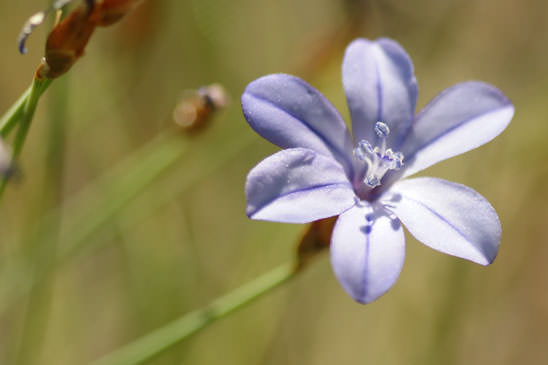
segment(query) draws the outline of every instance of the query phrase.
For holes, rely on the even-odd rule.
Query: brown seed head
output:
[[[86,0],[86,4],[78,7],[59,23],[55,25],[48,37],[46,44],[45,57],[36,74],[37,78],[56,78],[68,71],[72,66],[83,54],[86,46],[96,26],[107,26],[115,23],[135,7],[142,0],[104,0],[100,1]],[[19,38],[19,48],[22,53],[27,52],[24,43],[34,28],[42,23],[47,14],[54,10],[59,10],[71,0],[58,0],[54,4],[44,11],[36,14],[27,21]]]
[[[77,59],[81,57],[88,42],[95,29],[95,24],[91,19],[87,7],[81,6],[76,9],[52,29],[49,35],[46,43],[45,60],[38,73],[38,77],[47,78],[55,78],[60,76],[70,69]]]
[[[109,26],[117,22],[133,9],[137,5],[142,1],[140,0],[103,0],[97,3],[94,10],[93,15],[98,26]]]
[[[227,106],[228,104],[228,97],[223,87],[218,83],[189,92],[178,102],[173,111],[173,118],[177,125],[187,132],[192,132],[200,130],[206,126],[213,116],[214,112]]]

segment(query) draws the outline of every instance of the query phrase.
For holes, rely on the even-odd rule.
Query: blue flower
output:
[[[357,39],[347,47],[342,68],[343,83],[352,121],[353,139],[341,115],[320,92],[299,78],[283,74],[269,75],[250,82],[242,96],[243,113],[251,127],[264,138],[285,149],[266,158],[251,170],[246,180],[247,214],[252,219],[293,223],[304,223],[332,216],[339,215],[333,230],[330,249],[333,270],[343,288],[358,302],[370,303],[392,288],[400,273],[405,255],[404,225],[415,238],[433,249],[484,265],[490,264],[497,255],[501,232],[498,216],[488,201],[475,191],[465,186],[436,178],[424,177],[401,180],[438,162],[473,149],[491,140],[506,128],[514,113],[513,105],[497,88],[482,82],[463,82],[443,91],[415,116],[417,85],[411,60],[403,48],[395,41],[388,39],[369,40]]]

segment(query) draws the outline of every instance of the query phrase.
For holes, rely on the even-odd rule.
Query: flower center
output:
[[[375,125],[374,129],[380,141],[380,146],[373,147],[367,140],[361,140],[353,151],[354,155],[357,159],[366,163],[367,169],[363,181],[369,187],[373,188],[379,185],[381,180],[388,170],[399,170],[403,165],[404,155],[400,152],[393,152],[392,149],[386,149],[386,139],[390,132],[389,127],[384,123],[379,121]]]

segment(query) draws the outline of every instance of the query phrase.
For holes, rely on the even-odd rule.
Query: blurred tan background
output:
[[[390,293],[366,307],[351,300],[335,280],[326,254],[297,279],[152,360],[150,364],[548,364],[548,194],[545,181],[548,177],[548,2],[536,0],[433,1],[359,0],[279,0],[147,0],[117,26],[96,30],[83,58],[62,78],[54,82],[41,101],[20,162],[22,176],[9,187],[0,208],[0,363],[84,364],[198,307],[292,258],[293,247],[302,226],[251,221],[245,216],[244,180],[249,168],[278,149],[254,134],[242,117],[238,99],[247,83],[267,73],[282,72],[301,76],[320,90],[348,117],[339,70],[345,46],[354,37],[392,37],[403,45],[414,61],[421,107],[443,89],[463,80],[477,79],[496,85],[513,101],[517,113],[507,130],[488,145],[430,168],[423,173],[466,184],[488,198],[502,220],[503,234],[499,255],[492,266],[483,267],[432,251],[407,235],[407,258],[401,277]],[[35,328],[24,328],[29,296],[16,294],[28,273],[10,268],[13,261],[24,261],[33,255],[22,241],[50,208],[69,199],[91,181],[172,125],[170,114],[182,92],[215,82],[223,83],[233,103],[213,121],[212,127],[198,136],[180,162],[82,244],[82,248],[59,265],[48,282],[51,292],[36,309]],[[28,86],[42,55],[49,24],[41,27],[29,38],[27,56],[17,54],[16,39],[24,20],[47,4],[43,1],[1,1],[0,6],[0,112],[4,112]],[[52,124],[64,120],[60,134],[51,134]]]

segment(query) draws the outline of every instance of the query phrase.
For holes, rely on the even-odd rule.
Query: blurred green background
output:
[[[540,0],[433,1],[349,0],[258,1],[254,0],[148,0],[114,27],[97,29],[83,57],[64,77],[55,81],[40,102],[20,163],[22,175],[10,185],[0,205],[0,364],[84,364],[198,307],[292,258],[295,243],[304,226],[250,221],[245,215],[244,181],[249,168],[278,149],[254,134],[242,116],[238,99],[247,83],[267,73],[282,72],[301,76],[319,89],[348,117],[339,69],[346,44],[355,37],[392,37],[404,46],[414,61],[421,107],[443,89],[463,80],[477,79],[496,85],[513,101],[517,113],[506,131],[486,146],[434,166],[423,173],[466,184],[485,196],[498,211],[504,229],[499,255],[492,266],[483,267],[433,251],[407,235],[407,258],[401,277],[392,290],[371,305],[359,305],[347,296],[333,276],[327,254],[317,260],[299,278],[151,360],[150,364],[544,364],[548,362],[548,234],[547,226],[548,128],[548,2]],[[217,114],[209,129],[191,138],[180,137],[184,155],[124,208],[80,242],[77,249],[63,255],[79,227],[68,226],[102,197],[110,201],[109,184],[117,182],[108,178],[92,194],[80,193],[88,184],[134,154],[157,135],[172,131],[171,112],[184,91],[215,82],[223,84],[233,101],[226,110]],[[26,18],[46,5],[44,1],[0,1],[0,112],[4,112],[27,87],[40,60],[49,26],[41,26],[29,39],[27,56],[17,54],[16,38]],[[29,239],[46,214],[59,205],[62,217],[49,227],[60,240]],[[62,255],[48,275],[35,268]],[[26,290],[33,271],[40,279],[31,291]],[[65,205],[76,196],[88,197],[81,204]]]

